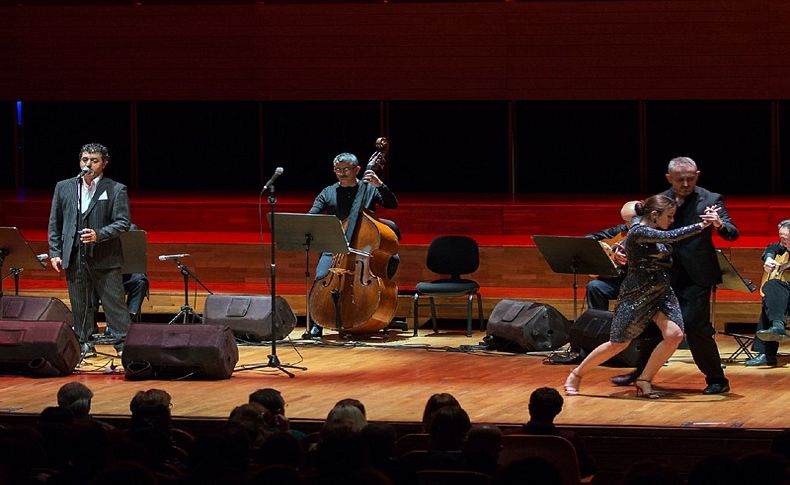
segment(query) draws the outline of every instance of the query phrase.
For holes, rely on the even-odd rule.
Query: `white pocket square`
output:
[[[99,200],[108,200],[108,196],[106,191],[104,191],[100,196],[98,199]]]

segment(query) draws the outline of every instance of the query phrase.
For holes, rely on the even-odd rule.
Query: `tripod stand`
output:
[[[195,323],[195,319],[202,324],[202,316],[194,311],[194,310],[189,304],[189,277],[193,279],[210,294],[213,294],[187,266],[180,262],[179,257],[189,257],[187,253],[170,258],[166,256],[160,256],[160,260],[168,259],[172,259],[182,275],[184,286],[184,303],[181,307],[179,312],[167,324],[173,324],[182,318],[182,324]]]

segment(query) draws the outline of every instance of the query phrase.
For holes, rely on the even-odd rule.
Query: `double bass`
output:
[[[374,190],[368,182],[361,181],[349,215],[343,223],[344,234],[349,244],[350,252],[346,254],[335,254],[330,268],[326,276],[314,282],[309,299],[311,316],[314,322],[323,327],[333,328],[342,333],[372,333],[385,328],[394,317],[397,303],[397,286],[388,276],[387,270],[391,259],[398,251],[397,237],[391,228],[378,220],[370,210],[365,207]],[[381,137],[376,140],[376,150],[370,157],[366,170],[377,170],[384,166],[388,144],[388,139]]]

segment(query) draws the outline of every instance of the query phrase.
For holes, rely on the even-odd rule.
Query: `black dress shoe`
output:
[[[322,327],[314,324],[306,331],[302,335],[302,339],[320,339],[322,336]]]
[[[720,394],[724,393],[728,393],[730,390],[728,383],[712,383],[707,385],[707,386],[702,392],[703,394],[708,395]]]
[[[617,375],[610,378],[610,380],[614,385],[621,386],[629,386],[634,384],[641,373],[641,370],[636,370],[626,374]]]
[[[774,325],[770,328],[765,330],[760,330],[755,333],[756,337],[761,340],[766,341],[780,341],[789,338],[783,324],[782,326]]]
[[[746,361],[744,366],[777,366],[777,358],[774,356],[770,357],[765,354],[760,354],[755,357]]]

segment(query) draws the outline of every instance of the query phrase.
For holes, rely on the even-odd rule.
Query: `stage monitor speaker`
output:
[[[238,338],[256,341],[271,340],[273,335],[272,326],[272,313],[271,296],[249,295],[226,295],[212,294],[206,298],[204,310],[204,324],[228,326]],[[276,307],[278,319],[277,340],[284,339],[296,327],[296,317],[288,303],[283,297],[276,296]]]
[[[560,312],[550,305],[525,301],[509,300],[505,299],[499,302],[492,311],[487,324],[487,335],[495,337],[493,346],[506,351],[508,343],[513,343],[523,351],[545,351],[554,350],[568,343],[571,323]]]
[[[3,320],[0,324],[0,373],[7,374],[25,374],[40,377],[62,376],[71,374],[80,360],[80,347],[78,339],[70,326],[62,321],[25,321],[17,320],[13,321]]]
[[[3,296],[0,300],[2,303],[2,312],[0,312],[0,319],[5,320],[42,321],[58,321],[63,322],[70,326],[73,324],[72,312],[61,300],[55,298],[45,297],[23,296]]]
[[[231,330],[227,327],[212,325],[180,325],[132,324],[128,331],[122,356],[126,379],[131,380],[156,379],[176,379],[187,378],[216,380],[229,378],[239,358],[238,348]]]
[[[610,336],[613,312],[590,309],[583,313],[571,327],[570,338],[571,347],[585,355],[589,353],[601,344],[608,341]],[[629,346],[621,353],[607,361],[605,365],[620,367],[637,367],[645,354],[649,354],[661,340],[660,332],[655,325],[651,325],[641,337],[632,340]]]

